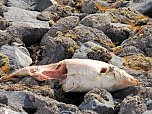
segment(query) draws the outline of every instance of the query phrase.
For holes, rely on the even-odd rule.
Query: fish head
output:
[[[118,68],[118,67],[111,65],[109,68],[109,70],[106,74],[106,78],[104,82],[102,79],[103,84],[102,82],[102,86],[108,87],[106,89],[110,91],[113,91],[122,89],[132,86],[136,86],[140,84],[139,81],[129,74],[124,70]]]

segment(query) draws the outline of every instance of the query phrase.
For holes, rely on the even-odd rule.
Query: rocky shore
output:
[[[0,114],[152,114],[152,0],[1,0],[0,3],[0,77],[4,76],[16,70],[27,66],[38,65],[44,65],[54,63],[66,59],[80,58],[83,59],[92,59],[106,62],[114,65],[124,70],[128,73],[136,78],[141,82],[140,86],[131,87],[117,91],[107,91],[101,88],[95,88],[87,93],[77,92],[64,92],[60,84],[57,80],[38,81],[30,76],[22,77],[19,76],[9,81],[4,82],[0,82]]]

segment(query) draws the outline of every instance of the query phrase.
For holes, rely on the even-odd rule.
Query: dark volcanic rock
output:
[[[48,36],[54,37],[57,36],[57,32],[59,31],[64,32],[70,30],[76,26],[78,25],[79,21],[79,17],[75,16],[69,16],[64,18],[63,18],[59,20],[54,24],[52,25],[49,31],[45,34],[43,38],[47,37]]]
[[[146,104],[141,100],[139,96],[135,96],[133,97],[129,96],[127,97],[123,100],[121,104],[119,113],[117,114],[141,114],[147,110]]]
[[[100,89],[94,88],[96,89],[94,89],[87,93],[84,97],[84,102],[81,103],[79,107],[82,110],[92,110],[100,114],[114,114],[114,104],[113,99],[110,93],[109,94],[106,90]]]
[[[76,42],[72,39],[67,37],[61,36],[57,36],[59,37],[53,37],[55,38],[49,37],[43,37],[42,42],[41,40],[41,44],[45,46],[45,51],[44,49],[46,56],[51,58],[51,61],[49,62],[53,62],[53,63],[61,60],[65,58],[71,58],[73,54],[77,47],[78,47]]]
[[[136,35],[129,39],[127,39],[121,44],[122,48],[129,48],[130,49],[126,49],[128,50],[127,54],[123,52],[125,52],[127,51],[123,51],[123,49],[122,50],[120,53],[121,56],[125,56],[130,54],[131,53],[136,53],[137,50],[137,53],[141,53],[139,52],[143,53],[144,51],[144,55],[148,56],[152,56],[151,49],[152,51],[152,25],[145,25],[142,30],[142,32]],[[133,52],[130,48],[131,45],[131,47],[133,46],[137,48],[138,49],[134,49],[135,51]]]
[[[73,39],[81,44],[82,43],[84,43],[88,41],[95,41],[103,45],[109,47],[107,46],[111,47],[114,46],[114,45],[110,39],[101,31],[95,28],[89,27],[87,27],[83,25],[80,25],[74,28],[70,31],[66,34],[68,34],[75,37],[71,38]]]
[[[95,2],[96,4],[96,0],[85,0],[85,1],[81,9],[82,12],[85,13],[89,14],[96,13],[98,9],[97,8]]]
[[[72,58],[76,58],[87,59],[92,59],[106,62],[110,62],[109,61],[112,57],[110,53],[110,51],[103,47],[98,44],[97,44],[93,42],[89,41],[85,43],[77,50],[76,50]]]

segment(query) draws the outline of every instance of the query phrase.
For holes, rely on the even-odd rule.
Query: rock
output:
[[[79,58],[88,59],[92,59],[106,62],[110,62],[109,61],[112,57],[110,53],[110,51],[103,47],[98,44],[97,44],[93,42],[89,41],[85,43],[80,47],[80,48],[76,50],[72,58]]]
[[[106,25],[111,23],[111,19],[109,15],[107,14],[109,13],[97,13],[95,14],[90,14],[82,19],[80,23],[84,25],[89,27],[96,28],[102,31],[105,31],[105,27],[108,26]]]
[[[19,81],[19,83],[24,84],[28,86],[39,85],[38,81],[32,77],[25,77]]]
[[[137,34],[129,39],[126,39],[123,43],[122,41],[122,45],[121,43],[122,50],[124,49],[122,48],[130,48],[130,46],[133,46],[137,48],[136,51],[140,50],[139,51],[138,53],[144,53],[145,56],[150,56],[151,58],[152,54],[152,51],[149,50],[152,50],[152,44],[151,46],[152,42],[152,38],[151,40],[152,36],[151,38],[152,34],[152,25],[145,25],[142,29],[143,32],[141,32],[138,34]],[[128,49],[128,52],[127,53],[123,53],[124,51],[122,51],[120,53],[120,55],[128,55],[133,52],[135,52],[130,49]]]
[[[87,93],[84,97],[84,102],[79,105],[79,108],[82,110],[92,110],[100,114],[114,114],[114,104],[113,99],[110,93],[109,94],[106,90],[100,89],[94,88],[96,89],[94,89]]]
[[[74,52],[77,48],[78,46],[76,42],[72,39],[68,37],[63,36],[59,36],[57,37],[53,37],[55,38],[49,37],[43,37],[42,42],[41,40],[41,44],[45,46],[45,49],[44,50],[47,57],[51,58],[51,61],[49,62],[57,62],[63,59],[67,58],[71,58],[73,56]]]
[[[47,37],[48,36],[54,37],[57,36],[57,32],[59,31],[64,32],[70,30],[76,26],[78,25],[79,21],[79,17],[75,16],[69,16],[64,18],[63,18],[59,20],[53,25],[51,27],[49,31],[45,34],[43,38]]]
[[[139,96],[132,96],[134,97],[129,96],[127,97],[123,100],[121,104],[119,113],[117,114],[141,114],[147,110],[146,104],[141,100]]]
[[[49,30],[49,26],[45,23],[36,23],[38,22],[34,23],[35,22],[31,23],[26,22],[24,23],[25,22],[21,23],[23,22],[19,23],[19,22],[7,28],[8,33],[13,37],[17,39],[22,41],[23,42],[28,46],[33,45],[31,44],[39,43],[44,34]]]
[[[95,28],[89,27],[87,27],[83,25],[80,25],[74,28],[70,31],[66,34],[68,34],[74,37],[70,37],[81,44],[82,43],[84,43],[88,41],[95,41],[105,46],[106,47],[113,47],[115,46],[109,38],[101,31]]]
[[[0,47],[3,45],[10,43],[11,39],[12,41],[12,36],[6,31],[4,31],[0,30]]]
[[[31,59],[28,51],[25,47],[14,45],[15,46],[4,45],[0,48],[0,52],[8,56],[9,58],[10,64],[11,66],[16,68],[20,68],[28,66],[32,63],[32,59]]]
[[[58,5],[53,5],[49,7],[43,11],[38,15],[37,14],[37,19],[44,21],[52,20],[57,21],[61,16],[62,18],[64,10],[62,6]]]
[[[53,99],[45,97],[39,96],[34,94],[30,94],[32,95],[29,95],[29,98],[33,105],[33,106],[37,108],[37,112],[34,114],[43,114],[41,113],[50,114],[63,114],[67,113],[74,114],[82,114],[80,110],[79,111],[78,107],[75,106],[70,104],[66,104],[61,102],[59,102]]]
[[[134,8],[141,13],[150,17],[152,17],[152,1],[150,0],[145,0],[145,1],[138,3],[140,4],[136,4],[134,5],[135,7]]]
[[[82,6],[81,10],[84,14],[85,13],[89,14],[96,13],[98,9],[97,8],[95,2],[96,4],[96,0],[85,0]]]
[[[125,40],[129,38],[131,31],[132,30],[128,28],[130,27],[126,24],[116,23],[109,23],[111,24],[107,24],[104,28],[105,29],[102,29],[105,34],[116,44],[119,45]]]
[[[99,114],[95,112],[96,111],[88,110],[82,110],[81,112],[84,114]]]
[[[29,114],[23,111],[23,112],[13,110],[8,108],[2,107],[0,109],[0,114],[7,114],[5,113],[10,114]]]
[[[9,7],[17,7],[22,9],[26,9],[29,8],[32,3],[32,1],[30,0],[7,0],[7,4],[5,4]]]
[[[7,11],[8,11],[8,7],[7,7],[4,5],[0,5],[0,16],[4,17],[2,16],[4,16],[3,13]]]
[[[8,100],[6,96],[2,94],[0,94],[0,103],[2,104],[6,104],[7,105],[8,104]]]
[[[27,93],[24,91],[10,91],[0,90],[0,94],[5,95],[8,99],[8,104],[10,105],[14,105],[19,107],[28,108],[33,108],[32,104],[29,98],[28,97],[28,93]]]
[[[9,25],[8,21],[2,17],[0,15],[0,30],[2,30],[7,29],[5,28],[9,26]]]
[[[134,55],[126,56],[125,58],[124,65],[130,68],[137,70],[142,70],[147,71],[151,70],[152,66],[152,58],[148,57],[145,57],[145,56],[141,54],[136,54],[138,55]]]
[[[152,112],[152,110],[148,110],[143,113],[141,114],[151,114]]]
[[[7,1],[8,0],[1,0],[0,3],[0,5],[5,5]]]

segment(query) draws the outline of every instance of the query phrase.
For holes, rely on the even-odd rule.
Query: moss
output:
[[[76,49],[80,48],[79,47],[78,45],[73,45],[75,46],[71,46],[66,49],[65,58],[71,58],[73,55]]]
[[[126,56],[125,58],[124,65],[125,65],[130,68],[137,70],[141,70],[148,71],[152,68],[152,58],[150,57],[145,57],[145,56],[141,54],[136,54],[138,55],[134,55]]]

